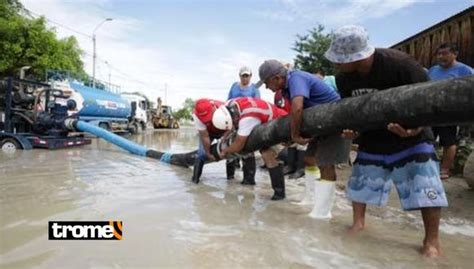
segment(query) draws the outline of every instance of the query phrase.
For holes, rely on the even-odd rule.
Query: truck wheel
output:
[[[471,153],[467,160],[466,161],[463,174],[466,181],[469,186],[473,189],[474,189],[474,153]]]
[[[146,129],[150,129],[154,128],[154,126],[153,122],[149,121],[146,123]]]
[[[138,134],[142,133],[142,127],[140,123],[135,123],[134,122],[133,127],[135,130],[134,134]]]
[[[108,131],[110,130],[109,125],[107,123],[103,122],[101,123],[99,123],[98,127],[99,125],[99,127]]]
[[[23,148],[21,146],[15,139],[11,138],[6,138],[1,141],[0,142],[0,147],[3,153],[11,154],[14,153],[16,150],[21,149]]]

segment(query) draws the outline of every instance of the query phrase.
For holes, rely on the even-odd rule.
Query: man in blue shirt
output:
[[[445,44],[440,45],[436,51],[438,65],[431,67],[428,73],[431,80],[439,80],[465,76],[473,75],[474,73],[472,68],[456,60],[458,52],[455,44],[443,43]],[[456,150],[457,126],[445,126],[441,127],[432,127],[435,138],[439,136],[439,143],[443,148],[443,155],[441,163],[440,175],[441,179],[446,179],[450,176],[449,172],[455,158]]]
[[[314,72],[314,74],[329,86],[335,91],[338,92],[335,76],[331,75],[325,75],[325,72],[322,70],[316,70],[316,72]]]
[[[239,97],[249,97],[260,98],[260,93],[258,89],[255,84],[251,83],[252,72],[250,68],[246,66],[240,67],[239,74],[240,82],[234,82],[229,92],[227,100],[233,99]],[[243,172],[244,178],[242,182],[243,185],[256,185],[254,180],[256,171],[256,163],[254,153],[248,155],[244,158],[242,158],[243,164],[242,168]],[[239,158],[234,160],[226,162],[227,176],[228,180],[234,178],[235,169],[239,164]]]
[[[240,68],[239,72],[240,82],[234,82],[229,92],[227,100],[239,97],[249,97],[260,98],[260,93],[258,89],[255,85],[256,84],[251,83],[252,72],[250,68],[246,66]]]
[[[282,90],[291,100],[291,135],[292,141],[302,145],[307,144],[306,155],[304,159],[305,165],[305,195],[305,199],[314,192],[314,207],[310,215],[312,218],[331,218],[331,212],[332,206],[335,196],[335,184],[336,178],[335,165],[341,163],[346,163],[347,161],[350,148],[350,141],[342,138],[338,133],[322,137],[312,138],[308,139],[301,136],[300,130],[302,123],[303,113],[303,109],[328,103],[337,102],[340,98],[339,94],[333,90],[325,83],[320,79],[314,75],[304,71],[287,69],[282,63],[276,60],[267,60],[259,67],[259,74],[261,82],[265,83],[267,88],[275,92]]]

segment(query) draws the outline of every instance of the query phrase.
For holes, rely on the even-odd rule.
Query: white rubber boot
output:
[[[331,212],[335,198],[335,181],[320,180],[315,182],[315,190],[314,203],[314,207],[312,211],[309,215],[311,218],[320,219],[328,219],[332,218]]]
[[[316,167],[308,167],[306,168],[305,169],[305,177],[304,175],[305,183],[305,190],[302,197],[300,202],[299,202],[295,204],[302,205],[309,205],[314,203],[314,196],[315,182],[319,180],[320,178],[320,170]]]

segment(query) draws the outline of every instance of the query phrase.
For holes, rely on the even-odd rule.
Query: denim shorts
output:
[[[381,206],[387,203],[393,182],[397,190],[401,205],[404,210],[412,210],[430,207],[447,207],[448,205],[444,188],[439,175],[439,164],[434,147],[428,143],[421,143],[397,153],[388,155],[373,154],[359,151],[353,167],[353,171],[348,183],[347,194],[348,199],[355,202]]]

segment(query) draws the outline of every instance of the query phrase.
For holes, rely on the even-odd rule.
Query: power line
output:
[[[154,88],[161,91],[164,91],[164,89],[159,89],[158,84],[154,83],[146,82],[136,78],[131,77],[131,76],[118,68],[110,64],[110,61],[107,61],[97,56],[97,60],[107,64],[113,70],[119,73],[118,77],[132,81],[142,85],[148,87]],[[50,19],[45,16],[32,11],[25,8],[25,11],[38,17],[43,17],[49,22],[56,25],[80,35],[84,36],[88,38],[92,38],[92,36],[75,29],[64,24]],[[208,87],[204,85],[202,86],[194,86],[174,85],[170,85],[172,86],[180,88],[202,90],[204,91],[209,90],[221,90],[227,88],[222,88],[218,86],[214,86]],[[83,53],[89,56],[93,55],[82,48]],[[170,74],[163,72],[158,72],[165,75],[170,76]],[[103,77],[103,73],[100,73],[100,76]],[[114,76],[118,76],[115,73]]]
[[[77,30],[70,27],[66,25],[50,19],[45,16],[32,11],[25,8],[25,11],[38,17],[43,17],[49,22],[59,26],[63,28],[78,34],[85,36],[89,38],[93,37],[89,35]],[[157,86],[142,81],[131,77],[127,74],[109,63],[107,61],[96,56],[97,59],[102,62],[108,64],[110,68],[121,74],[125,76],[124,78],[130,80],[131,80],[142,85],[149,87],[151,86],[155,87]],[[92,54],[84,50],[82,50],[84,54],[89,55],[87,56],[92,56]],[[102,73],[101,75],[100,73],[101,77],[103,77]]]
[[[129,80],[129,81],[133,81],[144,86],[148,87],[157,88],[157,85],[152,84],[154,83],[145,82],[141,80],[131,77],[130,75],[114,66],[115,65],[110,64],[110,62],[101,58],[101,57],[96,56],[97,60],[100,62],[107,64],[110,68],[111,69],[117,72],[123,76],[121,76],[119,75],[118,77]],[[92,57],[92,54],[91,53],[84,50],[83,49],[83,53],[91,57]],[[114,74],[114,76],[117,76],[117,75],[118,74]]]

